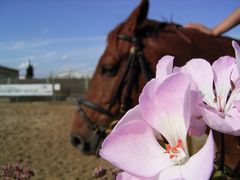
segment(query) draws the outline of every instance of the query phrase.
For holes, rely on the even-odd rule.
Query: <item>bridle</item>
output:
[[[135,81],[134,81],[139,74],[136,70],[136,66],[140,66],[140,72],[142,72],[144,77],[145,83],[146,83],[152,78],[152,74],[147,65],[147,62],[144,57],[143,50],[144,46],[143,45],[142,38],[136,35],[132,37],[120,33],[117,37],[119,39],[128,42],[132,45],[129,52],[128,63],[126,68],[122,75],[119,83],[107,108],[105,108],[84,98],[80,98],[77,102],[77,110],[79,111],[80,115],[89,128],[98,133],[104,136],[109,133],[113,127],[118,121],[126,112],[128,110],[132,107],[132,101],[131,94]],[[98,125],[93,122],[87,115],[82,107],[86,107],[98,112],[107,116],[114,121],[107,127],[103,125]],[[117,101],[121,102],[122,92],[126,84],[126,92],[123,98],[123,102],[121,103],[119,112],[115,113],[112,113],[112,108],[116,103]],[[188,39],[183,35],[180,36]]]
[[[142,39],[139,37],[128,37],[130,36],[119,34],[121,35],[117,35],[118,39],[126,41],[132,44],[132,46],[130,49],[127,66],[121,77],[120,81],[107,108],[105,108],[100,105],[94,103],[84,98],[80,98],[77,102],[77,107],[81,117],[90,129],[98,134],[103,138],[104,138],[118,121],[125,113],[126,111],[130,109],[132,105],[132,101],[131,94],[136,78],[139,74],[136,70],[136,66],[140,66],[140,72],[142,72],[146,83],[151,79],[151,75],[146,63],[142,50],[143,48]],[[98,125],[94,123],[84,111],[83,107],[86,107],[98,112],[107,116],[114,121],[107,127],[103,125]],[[112,108],[116,103],[117,101],[121,102],[121,96],[123,89],[126,85],[126,92],[124,95],[123,101],[121,104],[119,112],[115,113],[112,113]],[[129,78],[126,80],[127,76]]]

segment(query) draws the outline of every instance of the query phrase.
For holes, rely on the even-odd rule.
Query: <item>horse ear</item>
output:
[[[125,27],[128,31],[132,32],[136,32],[137,28],[147,17],[149,5],[149,1],[147,0],[142,0],[141,2],[130,15],[125,22],[124,28]]]

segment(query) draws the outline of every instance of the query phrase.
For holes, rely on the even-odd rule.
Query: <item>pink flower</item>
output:
[[[190,126],[188,130],[189,135],[201,136],[204,134],[205,134],[206,129],[206,125],[204,121],[203,120],[202,109],[203,109],[200,105],[202,102],[202,95],[197,86],[195,82],[192,81],[191,84],[191,99],[192,99],[191,103],[190,118],[191,116]],[[167,55],[165,56],[159,60],[158,65],[157,63],[156,78],[160,81],[162,81],[173,74],[173,73],[180,72],[182,68],[176,67],[173,68],[173,64],[174,58],[175,57]]]
[[[101,157],[107,160],[124,171],[118,175],[117,179],[144,179],[148,180],[157,179],[181,179],[190,180],[195,179],[203,180],[209,178],[213,169],[214,145],[211,131],[205,144],[195,155],[189,155],[189,146],[187,142],[187,135],[190,125],[191,109],[192,97],[190,88],[191,84],[191,78],[187,75],[180,73],[174,73],[162,79],[158,78],[151,80],[144,88],[139,100],[139,104],[126,113],[103,143],[100,152]],[[159,135],[164,136],[168,143],[164,146],[159,143]]]
[[[195,82],[203,95],[204,107],[205,105],[203,116],[204,114],[204,120],[209,127],[215,130],[220,132],[237,136],[240,136],[240,87],[239,74],[237,66],[236,61],[240,62],[240,49],[237,43],[233,42],[236,54],[236,59],[229,56],[224,56],[215,61],[212,66],[204,59],[193,59],[186,64],[180,71],[189,74]]]
[[[234,47],[235,53],[236,62],[239,74],[240,74],[240,48],[238,44],[234,41],[232,41],[232,46]]]

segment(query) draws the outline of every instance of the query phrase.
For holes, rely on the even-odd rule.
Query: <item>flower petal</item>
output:
[[[166,79],[162,82],[159,82],[158,79],[153,80],[146,84],[141,95],[139,99],[139,104],[142,115],[144,119],[148,123],[155,129],[161,133],[168,141],[171,146],[175,146],[180,138],[185,141],[190,122],[190,76],[180,73],[176,73]],[[185,150],[187,150],[186,144],[183,143]],[[156,91],[151,91],[152,87],[156,89]]]
[[[231,127],[232,131],[227,134],[230,134],[236,136],[240,136],[240,115],[239,106],[239,102],[237,102],[235,101],[234,103],[236,107],[232,108],[230,111],[229,110],[225,119],[226,122],[228,122],[228,125]]]
[[[227,112],[232,108],[233,108],[233,107],[236,103],[236,102],[240,100],[240,92],[239,85],[240,85],[238,82],[238,85],[236,87],[238,86],[238,89],[236,88],[231,91],[231,94],[227,101],[227,102],[224,109],[226,113]]]
[[[200,106],[200,105],[202,101],[202,97],[200,93],[196,91],[191,91],[191,117],[190,126],[188,132],[189,135],[202,136],[204,134],[205,134],[206,129],[206,125],[203,119],[202,112],[202,108],[204,107]]]
[[[160,172],[159,176],[159,180],[167,180],[171,179],[180,180],[208,180],[210,177],[213,169],[214,153],[214,142],[212,134],[212,131],[210,131],[209,135],[205,144],[198,152],[191,157],[190,158],[185,164],[181,165],[174,165],[167,168]]]
[[[206,142],[204,146],[185,163],[181,168],[181,172],[183,176],[184,179],[189,180],[193,180],[191,179],[198,180],[206,180],[210,178],[213,169],[214,157],[214,142],[213,138],[212,131],[210,131]]]
[[[126,172],[122,172],[117,175],[116,180],[157,180],[157,177],[151,177],[149,178],[148,176],[148,178],[136,176],[130,174]]]
[[[139,105],[136,105],[136,106],[129,110],[119,121],[113,129],[112,131],[116,130],[117,128],[122,126],[124,124],[130,122],[128,121],[137,120],[143,120],[143,118],[141,114]]]
[[[235,67],[234,65],[231,73],[231,77],[230,77],[232,82],[234,83],[236,89],[237,88],[238,90],[239,86],[239,75],[238,68],[235,64]]]
[[[234,109],[229,110],[227,115],[226,113],[224,118],[220,116],[215,112],[209,109],[204,109],[205,113],[204,114],[204,120],[209,127],[217,131],[227,134],[235,135],[236,136],[240,136],[240,122],[239,117],[240,119],[240,114],[237,110],[236,108]]]
[[[235,53],[236,63],[238,68],[237,68],[240,76],[240,48],[238,44],[234,41],[232,41],[232,46],[234,47]]]
[[[158,179],[159,180],[187,180],[189,179],[184,179],[182,176],[181,170],[181,166],[179,165],[175,165],[171,166],[165,169],[161,172],[160,173]]]
[[[163,80],[168,74],[172,73],[173,67],[173,63],[174,57],[172,56],[167,55],[163,57],[158,61],[158,63],[156,67],[156,78]]]
[[[164,153],[165,150],[160,146],[155,137],[153,130],[145,121],[133,119],[120,125],[113,131],[107,137],[102,144],[102,148],[100,151],[100,156],[110,162],[117,167],[132,174],[135,174],[139,176],[150,177],[154,176],[163,169],[173,164],[169,159]],[[131,114],[131,110],[125,115]],[[132,115],[129,117],[133,117]]]
[[[199,180],[206,180],[210,178],[213,169],[214,153],[214,142],[212,134],[212,131],[210,131],[206,142],[204,146],[185,163],[186,164],[180,165],[176,165],[170,166],[161,171],[158,178],[160,180],[167,180],[171,179],[180,180],[190,180],[194,179]]]
[[[214,93],[213,92],[213,86],[212,88],[213,82],[213,73],[211,65],[206,60],[202,59],[193,59],[186,63],[186,65],[182,68],[182,72],[184,72],[191,75],[191,76],[194,81],[198,86],[199,90],[204,94],[204,101],[208,104],[212,106],[213,105],[213,101],[215,97]]]
[[[239,113],[240,113],[240,100],[235,101],[233,102],[233,106],[236,108]]]
[[[214,80],[217,96],[221,99],[219,103],[221,104],[221,107],[224,107],[226,103],[229,92],[231,89],[231,74],[235,65],[235,60],[233,57],[227,56],[222,56],[224,57],[220,57],[218,60],[214,62],[212,66],[214,73]]]

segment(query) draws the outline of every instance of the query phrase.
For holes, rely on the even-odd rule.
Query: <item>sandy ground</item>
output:
[[[30,179],[33,180],[87,180],[93,179],[92,174],[93,169],[97,166],[102,165],[108,168],[112,168],[109,164],[103,160],[92,156],[85,156],[80,154],[69,142],[69,135],[73,116],[75,109],[74,105],[70,103],[43,102],[25,103],[20,103],[0,102],[0,167],[7,163],[13,164],[18,163],[23,166],[31,168],[35,172],[35,176]]]

